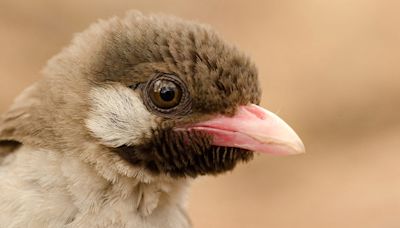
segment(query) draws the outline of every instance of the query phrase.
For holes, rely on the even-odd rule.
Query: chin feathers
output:
[[[217,174],[232,170],[238,162],[247,162],[253,158],[253,153],[242,149],[226,147],[211,146],[212,139],[200,132],[175,131],[171,128],[154,130],[151,138],[141,145],[135,146],[122,146],[115,149],[120,156],[135,166],[142,166],[156,174],[163,173],[167,174],[173,177],[195,177],[200,175]]]

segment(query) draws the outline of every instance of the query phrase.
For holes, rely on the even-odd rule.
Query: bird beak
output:
[[[303,143],[299,137],[290,126],[275,114],[257,105],[252,104],[247,106],[240,106],[233,117],[222,116],[218,116],[212,119],[192,125],[187,129],[205,132],[213,136],[213,145],[219,146],[239,148],[271,154],[282,155],[305,153],[305,148]]]

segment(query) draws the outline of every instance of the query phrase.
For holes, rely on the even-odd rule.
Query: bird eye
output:
[[[143,99],[144,103],[148,109],[158,115],[166,117],[181,116],[186,114],[191,111],[191,100],[188,89],[185,83],[176,75],[163,73],[156,74],[152,79],[151,78],[143,89]]]
[[[164,109],[168,109],[172,108],[176,106],[180,103],[182,96],[182,90],[179,85],[178,85],[172,81],[164,79],[160,79],[153,82],[151,87],[149,93],[150,98],[155,105],[160,108]]]

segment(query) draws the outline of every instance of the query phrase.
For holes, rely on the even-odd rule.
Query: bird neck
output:
[[[16,154],[15,162],[23,164],[16,164],[16,167],[23,167],[23,175],[30,178],[37,183],[43,183],[43,188],[50,192],[58,192],[61,194],[66,194],[72,198],[73,204],[80,211],[90,211],[94,209],[100,210],[105,207],[119,209],[124,207],[124,213],[130,213],[142,216],[151,216],[154,211],[161,210],[166,210],[171,207],[179,207],[180,212],[184,207],[184,203],[189,182],[187,179],[174,179],[166,177],[151,177],[139,169],[135,173],[125,170],[127,175],[122,175],[120,170],[113,170],[111,163],[105,164],[104,155],[101,151],[97,151],[98,160],[101,163],[91,163],[89,157],[85,156],[88,151],[82,152],[80,157],[73,153],[62,153],[49,150],[40,150],[23,146]],[[60,189],[66,192],[60,193]],[[112,162],[110,158],[108,162]]]

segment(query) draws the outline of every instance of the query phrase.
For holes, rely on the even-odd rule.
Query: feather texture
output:
[[[78,228],[97,227],[139,227],[154,228],[158,227],[171,228],[185,228],[190,227],[190,222],[184,211],[184,202],[187,181],[159,181],[155,183],[145,183],[125,177],[111,182],[102,177],[89,165],[72,155],[68,155],[48,150],[39,150],[26,146],[22,146],[13,154],[7,157],[7,162],[0,167],[0,227],[15,228],[29,227],[33,228],[54,227]]]

